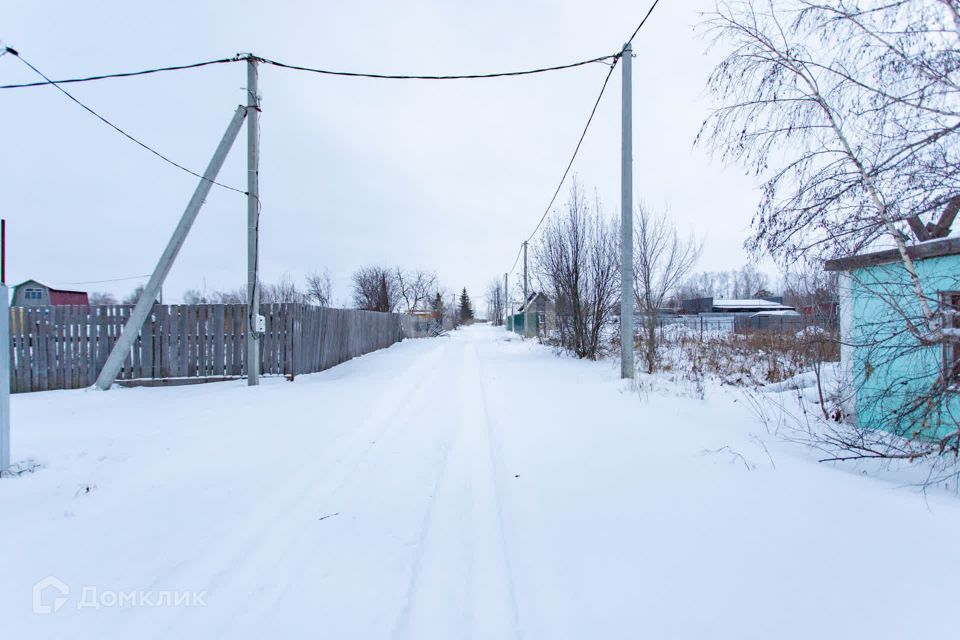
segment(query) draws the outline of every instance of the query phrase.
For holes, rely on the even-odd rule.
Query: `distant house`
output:
[[[960,238],[947,238],[924,242],[908,247],[923,289],[923,294],[948,340],[924,340],[924,334],[930,330],[921,310],[920,302],[897,250],[881,251],[826,261],[825,270],[840,272],[841,372],[846,389],[845,411],[860,427],[884,429],[908,437],[918,434],[935,435],[945,429],[956,429],[955,416],[960,416],[960,255]],[[916,328],[916,332],[907,331],[908,323]]]
[[[556,306],[543,292],[531,292],[525,301],[513,315],[508,318],[508,330],[516,332],[528,337],[535,337],[545,335],[556,328]]]
[[[54,288],[34,280],[27,280],[15,286],[13,292],[12,306],[25,306],[29,307],[40,306],[59,306],[70,305],[89,306],[88,292]]]
[[[442,329],[440,313],[431,309],[415,309],[408,312],[401,314],[401,327],[404,338],[421,338],[430,337],[438,334]]]

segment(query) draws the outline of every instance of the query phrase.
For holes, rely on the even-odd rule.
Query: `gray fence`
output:
[[[11,307],[11,392],[85,388],[93,384],[133,308],[127,305],[108,306]],[[211,305],[155,305],[125,360],[118,380],[241,377],[246,373],[246,305],[235,304]],[[322,371],[360,355],[386,347],[401,339],[400,317],[395,314],[323,308],[300,304],[262,304],[260,308],[266,319],[266,332],[259,342],[263,375],[294,375]]]

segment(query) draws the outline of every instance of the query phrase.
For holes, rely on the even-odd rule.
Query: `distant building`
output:
[[[415,309],[408,312],[401,314],[401,326],[404,338],[424,338],[438,335],[444,328],[442,325],[440,312],[429,309]]]
[[[68,305],[89,306],[88,292],[54,288],[34,280],[27,280],[15,286],[13,292],[12,306],[25,306],[29,307],[42,306],[63,306]]]
[[[721,329],[726,327],[730,330],[744,331],[753,330],[791,332],[802,328],[803,319],[795,307],[783,303],[783,298],[778,295],[764,298],[734,299],[716,299],[709,297],[690,299],[681,301],[681,313],[687,316],[681,319],[685,325],[692,326],[687,317],[695,315],[701,326],[710,329]]]
[[[797,312],[795,308],[784,304],[781,296],[765,298],[739,299],[714,299],[713,297],[697,298],[682,301],[682,312],[689,314],[719,313],[726,314],[752,314],[764,312],[787,311]]]
[[[521,334],[526,337],[535,337],[547,335],[556,328],[556,306],[543,292],[531,292],[518,310],[508,318],[508,330]]]

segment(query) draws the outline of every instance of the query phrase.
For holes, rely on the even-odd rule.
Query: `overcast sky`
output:
[[[535,77],[445,82],[383,81],[327,77],[261,67],[261,274],[269,282],[287,274],[300,282],[307,271],[329,269],[336,282],[336,301],[347,302],[350,272],[364,263],[394,264],[435,270],[448,290],[466,287],[479,298],[491,279],[502,276],[543,211],[561,175],[608,68],[596,65]],[[442,74],[512,70],[570,62],[616,52],[648,9],[648,0],[433,2],[141,2],[52,3],[6,0],[0,39],[53,78],[187,63],[247,51],[294,64],[357,71]],[[1,214],[8,219],[8,283],[31,278],[63,284],[150,274],[197,182],[112,131],[51,87],[0,91],[3,134],[0,174]],[[711,8],[714,0],[663,1],[635,42],[635,197],[669,210],[679,227],[705,239],[699,270],[737,269],[747,259],[742,247],[759,194],[754,181],[737,168],[727,169],[691,143],[711,104],[703,88],[715,59],[694,31],[699,11]],[[246,69],[240,63],[180,72],[67,86],[78,98],[174,160],[201,172],[243,95]],[[177,301],[185,289],[238,288],[245,282],[245,196],[214,187],[165,286],[166,300]],[[612,214],[619,208],[620,69],[616,71],[574,169],[584,187],[596,190]],[[218,180],[245,189],[245,135],[241,135]],[[10,55],[0,58],[1,84],[37,79]],[[136,280],[76,287],[125,294]]]

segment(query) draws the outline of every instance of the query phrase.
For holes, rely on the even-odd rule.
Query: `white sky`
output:
[[[502,275],[540,216],[564,168],[607,70],[600,64],[548,75],[480,81],[408,82],[341,79],[262,66],[261,274],[269,282],[287,273],[299,282],[308,270],[328,268],[335,278],[337,302],[348,300],[350,272],[361,264],[380,263],[435,269],[450,291],[466,286],[479,300],[489,280]],[[0,38],[53,78],[180,64],[248,51],[285,62],[336,69],[393,73],[459,73],[510,70],[563,63],[616,52],[648,9],[648,0],[433,2],[140,2],[54,3],[7,0]],[[62,284],[150,273],[196,184],[196,179],[166,164],[109,129],[51,87],[0,91],[0,111],[4,124],[0,172],[1,214],[8,219],[8,283],[30,278]],[[698,270],[738,269],[747,259],[742,247],[759,194],[754,181],[737,168],[726,170],[691,143],[710,106],[703,87],[716,56],[704,56],[706,43],[693,33],[699,11],[711,8],[714,0],[663,1],[634,44],[636,198],[670,210],[681,231],[692,230],[706,241]],[[246,68],[240,63],[152,76],[66,85],[78,98],[178,162],[202,172],[244,90]],[[246,201],[242,195],[214,187],[166,284],[166,300],[176,301],[186,288],[237,288],[245,283]],[[619,207],[620,85],[617,68],[574,169],[585,188],[596,189],[611,213]],[[245,189],[245,137],[242,133],[218,180]],[[11,55],[0,58],[0,84],[37,79]],[[137,284],[131,281],[77,287],[125,294]]]

